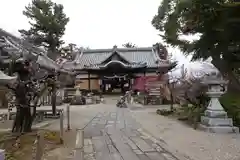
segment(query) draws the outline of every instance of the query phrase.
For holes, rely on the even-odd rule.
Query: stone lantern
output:
[[[202,84],[207,85],[209,90],[205,93],[210,97],[210,101],[204,114],[205,115],[201,117],[201,121],[200,128],[206,131],[212,132],[215,133],[238,133],[239,131],[238,127],[234,127],[233,124],[232,118],[228,118],[226,111],[224,109],[219,101],[219,99],[226,91],[226,87],[228,82],[224,80],[216,75],[212,74],[213,75],[208,76],[203,80]]]

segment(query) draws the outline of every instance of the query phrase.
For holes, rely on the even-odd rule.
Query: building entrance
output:
[[[103,93],[120,93],[124,94],[126,91],[130,90],[131,86],[131,81],[129,77],[127,75],[121,76],[113,75],[115,76],[105,76],[102,78],[102,82],[101,89]]]

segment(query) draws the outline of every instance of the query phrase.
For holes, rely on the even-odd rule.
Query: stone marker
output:
[[[74,159],[77,160],[84,160],[84,130],[82,129],[77,129],[76,141],[75,148],[75,154]]]

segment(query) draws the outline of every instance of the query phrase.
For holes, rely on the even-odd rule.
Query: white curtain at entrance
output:
[[[127,73],[126,75],[120,76],[115,75],[111,77],[105,76],[103,77],[109,79],[118,78],[122,78],[126,79]]]

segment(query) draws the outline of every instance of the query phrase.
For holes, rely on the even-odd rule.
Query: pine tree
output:
[[[46,48],[48,51],[48,56],[53,59],[57,59],[57,54],[60,47],[64,42],[61,39],[64,34],[66,26],[69,21],[69,19],[64,12],[64,7],[60,4],[54,3],[50,0],[32,0],[32,1],[29,5],[25,7],[23,14],[29,19],[29,23],[31,26],[29,30],[19,30],[23,37],[38,46],[42,46]]]
[[[152,24],[156,29],[160,31],[164,40],[170,45],[179,47],[185,54],[192,54],[193,60],[201,59],[205,60],[211,57],[213,65],[230,81],[229,85],[240,92],[240,83],[234,71],[240,69],[240,37],[235,35],[240,27],[240,3],[235,1],[215,0],[163,0],[162,4],[159,6],[158,13],[153,17]],[[198,40],[188,41],[182,38],[184,36],[193,35],[196,34],[200,35]]]

